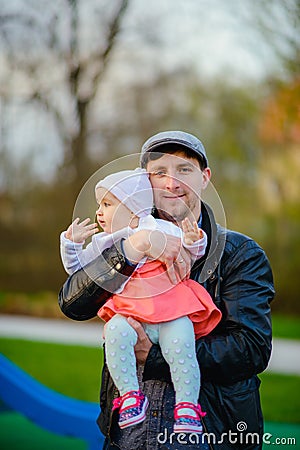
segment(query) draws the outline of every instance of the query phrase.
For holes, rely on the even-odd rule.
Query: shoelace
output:
[[[191,409],[196,412],[199,418],[206,416],[206,412],[203,412],[201,408],[200,404],[194,405],[193,403],[185,402],[180,402],[175,406],[174,413],[175,419],[179,419],[181,416],[178,415],[178,410],[183,408],[187,408]]]

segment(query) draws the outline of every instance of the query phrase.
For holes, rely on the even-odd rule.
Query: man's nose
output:
[[[166,178],[166,188],[170,190],[173,190],[179,187],[180,185],[180,180],[179,180],[175,177],[171,175],[168,175]]]

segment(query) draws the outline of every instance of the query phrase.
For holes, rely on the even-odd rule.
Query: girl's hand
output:
[[[90,223],[90,218],[87,218],[80,223],[80,219],[76,218],[68,228],[65,234],[65,237],[70,240],[76,243],[82,243],[89,237],[93,235],[98,232],[98,227],[97,223]]]
[[[191,255],[183,248],[181,239],[180,238],[165,234],[158,230],[151,231],[149,230],[141,230],[131,236],[123,242],[123,246],[126,258],[136,264],[139,261],[146,256],[153,260],[160,260],[166,267],[167,273],[172,283],[175,285],[181,280],[187,279],[189,277],[191,266]]]
[[[185,218],[181,223],[184,236],[184,241],[186,245],[191,245],[203,237],[203,233],[201,229],[197,227],[199,226],[195,220],[192,224],[188,218]]]

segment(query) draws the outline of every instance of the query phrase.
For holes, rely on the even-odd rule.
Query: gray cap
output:
[[[161,132],[149,138],[143,145],[141,152],[142,157],[146,152],[156,151],[155,150],[159,151],[158,148],[163,145],[168,144],[177,144],[183,146],[196,153],[196,156],[201,156],[208,167],[208,161],[205,149],[202,143],[198,138],[191,134],[181,131],[164,131],[166,132]]]

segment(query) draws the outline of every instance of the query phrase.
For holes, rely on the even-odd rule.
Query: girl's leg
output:
[[[109,320],[106,326],[105,335],[105,352],[107,365],[113,380],[120,393],[121,396],[130,391],[138,391],[139,389],[138,381],[136,371],[136,360],[134,351],[134,347],[137,341],[137,335],[134,329],[130,326],[125,317],[117,314]]]
[[[125,317],[118,314],[110,319],[106,327],[105,334],[105,352],[107,365],[113,380],[120,393],[120,397],[114,400],[113,405],[113,409],[119,409],[119,424],[120,428],[125,428],[142,422],[145,418],[148,405],[148,400],[139,389],[136,367],[136,359],[134,351],[134,346],[137,341],[137,335],[134,329],[130,326]]]
[[[203,414],[199,405],[198,401],[200,390],[200,371],[195,350],[195,338],[193,325],[188,317],[182,317],[173,321],[160,324],[159,341],[163,355],[170,367],[172,381],[174,386],[176,407],[175,408],[175,420],[174,431],[179,432],[183,431],[190,432],[194,431],[198,432],[202,432],[201,419]]]
[[[160,326],[159,341],[163,355],[170,367],[171,375],[176,395],[176,403],[183,402],[189,402],[197,404],[200,390],[200,371],[198,362],[196,357],[195,346],[195,336],[192,321],[187,317],[182,317],[173,321],[162,323]]]

